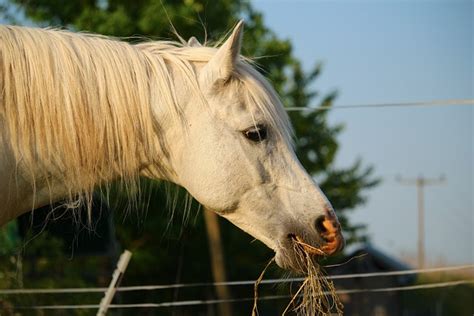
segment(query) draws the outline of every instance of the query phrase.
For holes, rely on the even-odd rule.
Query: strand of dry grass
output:
[[[284,316],[290,308],[295,300],[296,299],[308,280],[306,278],[304,281],[297,291],[292,297],[289,303],[286,307],[282,314],[282,316]]]
[[[261,273],[259,277],[256,281],[254,285],[254,302],[252,310],[252,316],[258,316],[258,310],[257,306],[258,296],[258,287],[261,282],[266,271],[271,264],[275,259],[275,257],[273,257],[267,264]]]

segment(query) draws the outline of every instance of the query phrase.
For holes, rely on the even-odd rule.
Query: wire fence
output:
[[[210,305],[222,303],[235,303],[249,301],[253,301],[254,297],[245,297],[247,298],[225,299],[203,300],[194,300],[154,303],[121,304],[113,304],[109,305],[109,309],[130,308],[154,308],[177,307],[204,305]],[[409,291],[429,289],[450,287],[467,284],[474,284],[474,279],[469,280],[463,280],[425,284],[408,286],[365,289],[355,289],[339,290],[335,292],[338,294],[374,293],[381,292]],[[53,310],[86,309],[96,309],[101,306],[97,304],[85,304],[81,305],[45,305],[23,306],[16,306],[15,309]],[[287,295],[276,295],[259,297],[258,300],[261,301],[287,299],[293,296],[289,294]],[[325,295],[329,293],[321,293],[321,295]]]
[[[454,266],[431,268],[404,270],[384,272],[362,273],[327,276],[328,279],[336,280],[358,278],[366,278],[420,274],[441,272],[456,271],[472,269],[474,270],[474,264],[468,265]],[[240,281],[216,282],[188,283],[184,283],[160,285],[148,285],[134,286],[118,287],[116,292],[140,291],[161,290],[168,289],[213,286],[234,286],[251,285],[255,284],[255,280],[242,280]],[[62,294],[85,293],[104,293],[108,288],[100,288],[73,288],[51,289],[6,289],[0,290],[0,294],[8,295],[15,294]],[[259,284],[276,284],[283,283],[300,282],[304,281],[304,278],[283,278],[281,279],[272,279],[262,280]]]
[[[474,105],[474,99],[445,99],[441,100],[429,100],[425,101],[403,102],[385,103],[363,104],[336,105],[335,106],[329,105],[325,105],[314,107],[289,107],[285,108],[288,112],[299,111],[325,111],[330,110],[349,109],[372,108],[381,108],[404,107],[429,107],[452,106],[470,106]]]

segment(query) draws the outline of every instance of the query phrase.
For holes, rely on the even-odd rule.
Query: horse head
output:
[[[243,25],[241,21],[235,28],[228,39],[217,49],[213,49],[213,54],[208,61],[195,62],[197,80],[201,95],[183,98],[186,127],[184,132],[171,133],[168,142],[173,144],[170,154],[173,158],[174,181],[188,190],[204,207],[217,213],[262,242],[275,251],[277,264],[283,268],[298,269],[298,256],[294,246],[295,242],[302,243],[308,252],[321,255],[330,255],[341,249],[344,243],[339,223],[330,203],[312,178],[303,168],[295,155],[291,142],[291,130],[287,115],[276,93],[266,79],[253,68],[250,62],[240,56],[240,51]],[[188,44],[198,49],[210,49],[201,47],[193,37]]]

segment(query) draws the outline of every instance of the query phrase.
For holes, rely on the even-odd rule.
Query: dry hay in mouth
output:
[[[294,243],[294,249],[300,260],[301,264],[300,268],[304,273],[306,277],[298,290],[293,296],[282,315],[285,315],[293,306],[293,311],[298,315],[316,315],[321,316],[342,315],[343,306],[337,295],[333,282],[326,277],[323,273],[320,266],[316,261],[314,254],[323,253],[320,249],[311,246],[302,242],[298,238]]]
[[[338,297],[332,281],[327,278],[316,261],[317,255],[321,255],[322,251],[301,241],[299,238],[293,239],[294,252],[299,256],[300,270],[304,271],[305,279],[293,296],[282,314],[282,316],[293,310],[296,315],[307,316],[320,316],[343,315],[343,306]],[[254,304],[252,312],[252,316],[258,316],[257,304],[258,296],[258,286],[261,282],[265,272],[275,258],[272,258],[266,266],[255,283],[254,288]]]

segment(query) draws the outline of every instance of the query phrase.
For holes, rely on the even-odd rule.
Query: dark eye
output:
[[[244,131],[243,133],[246,138],[254,142],[260,142],[266,139],[267,137],[267,130],[265,126],[261,125],[257,125],[255,126],[250,128]]]

